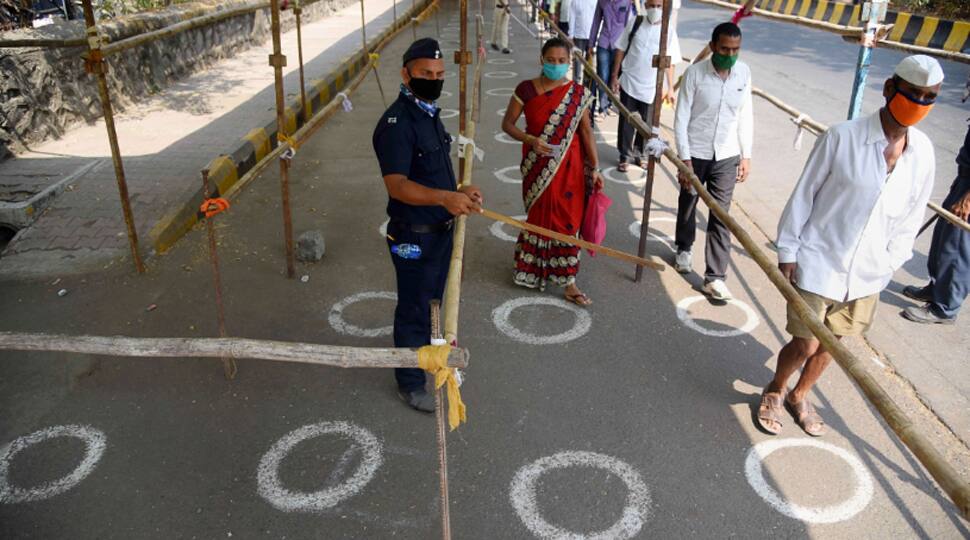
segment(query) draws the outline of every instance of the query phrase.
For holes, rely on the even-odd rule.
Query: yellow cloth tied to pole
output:
[[[461,398],[457,381],[453,368],[448,367],[448,357],[453,347],[446,345],[428,345],[418,349],[418,367],[434,376],[434,386],[436,391],[443,385],[447,383],[448,411],[448,418],[450,429],[454,431],[461,423],[466,421],[466,408]]]
[[[380,56],[380,54],[376,53],[369,53],[369,58],[375,68],[378,67]]]

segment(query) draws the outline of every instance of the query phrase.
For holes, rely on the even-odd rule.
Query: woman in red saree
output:
[[[570,65],[570,45],[558,38],[551,38],[542,47],[542,76],[519,83],[509,103],[502,125],[508,135],[523,143],[521,167],[523,196],[528,222],[564,234],[577,235],[583,220],[587,189],[602,188],[603,180],[598,170],[598,157],[588,110],[592,100],[589,90],[565,78]],[[565,299],[582,306],[590,305],[592,300],[576,286],[580,251],[578,247],[523,230],[519,235],[515,250],[514,282],[518,285],[543,290],[548,281],[565,288]],[[527,129],[521,130],[515,124],[524,111]]]

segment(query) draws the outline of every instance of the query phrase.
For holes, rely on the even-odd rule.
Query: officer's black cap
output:
[[[423,38],[412,43],[403,56],[403,66],[412,60],[425,58],[432,59],[439,59],[443,58],[438,41],[432,38]]]

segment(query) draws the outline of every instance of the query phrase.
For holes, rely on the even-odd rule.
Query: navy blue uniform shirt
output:
[[[373,144],[380,166],[382,175],[400,174],[413,181],[430,188],[456,191],[456,180],[450,156],[451,136],[445,129],[438,112],[431,116],[402,93],[386,111],[377,124],[373,136]],[[391,220],[414,224],[434,224],[446,222],[454,217],[442,206],[416,206],[407,204],[390,197],[386,211]]]
[[[968,130],[962,147],[959,152],[956,160],[961,169],[966,169],[970,170],[970,126],[968,126]]]

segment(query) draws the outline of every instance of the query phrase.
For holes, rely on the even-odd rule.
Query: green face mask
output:
[[[712,62],[715,68],[722,70],[728,70],[732,68],[735,64],[738,58],[738,55],[729,56],[727,55],[722,55],[716,52],[714,52],[712,56]]]

